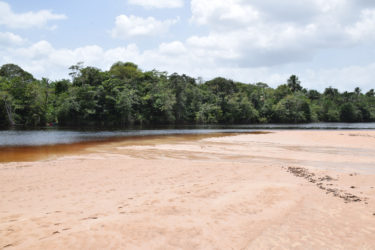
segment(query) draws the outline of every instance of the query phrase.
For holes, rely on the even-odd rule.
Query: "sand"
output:
[[[0,163],[0,248],[9,249],[375,249],[375,131],[329,131],[275,131],[265,134],[243,134],[226,136],[204,137],[168,136],[141,140],[101,144],[74,155],[63,156],[31,162]]]

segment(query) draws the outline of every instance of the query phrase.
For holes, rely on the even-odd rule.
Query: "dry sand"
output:
[[[246,134],[227,136],[207,137],[170,136],[140,140],[109,143],[89,148],[83,153],[33,162],[16,162],[0,164],[0,248],[9,249],[375,249],[375,132],[371,131],[276,131],[266,134]]]

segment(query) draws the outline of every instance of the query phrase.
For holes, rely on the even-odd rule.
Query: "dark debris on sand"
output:
[[[336,188],[330,188],[326,187],[331,184],[329,184],[323,183],[325,182],[334,181],[338,180],[327,175],[323,177],[318,177],[313,173],[309,172],[306,168],[298,167],[289,167],[288,166],[287,171],[298,177],[300,177],[304,178],[310,182],[316,184],[317,187],[321,189],[326,191],[327,194],[331,194],[336,197],[343,199],[345,203],[352,202],[361,202],[362,200],[361,198],[357,196],[350,193],[345,192],[344,190],[340,190]]]

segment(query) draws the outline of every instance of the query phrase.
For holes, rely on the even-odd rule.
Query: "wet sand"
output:
[[[102,143],[82,148],[77,154],[61,155],[33,162],[13,162],[0,164],[0,248],[9,249],[375,249],[375,131],[338,131],[275,131],[265,134],[218,135],[192,137],[186,136],[168,136]]]

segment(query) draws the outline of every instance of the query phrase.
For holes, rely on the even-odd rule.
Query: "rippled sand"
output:
[[[11,249],[375,249],[375,131],[274,131],[264,134],[193,136],[171,136],[147,138],[94,145],[71,154],[34,162],[16,162],[0,164],[0,248]]]

